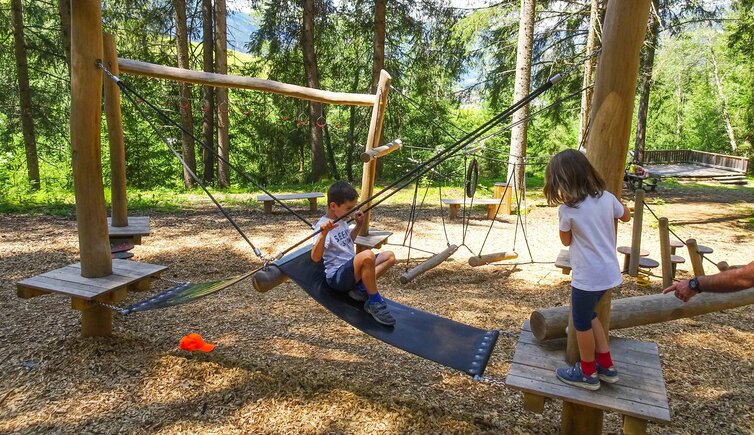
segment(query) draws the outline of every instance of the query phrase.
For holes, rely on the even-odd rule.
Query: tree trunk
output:
[[[590,54],[598,47],[598,38],[600,25],[599,21],[601,14],[600,0],[591,0],[591,5],[589,25],[589,30],[586,45],[586,55]],[[580,113],[580,123],[578,141],[580,145],[585,143],[584,137],[587,133],[589,112],[590,112],[593,88],[588,88],[583,91],[581,100]],[[596,56],[587,59],[584,65],[584,74],[582,83],[582,87],[585,88],[593,83],[594,76],[594,72],[597,60]]]
[[[334,150],[331,142],[331,138],[329,132],[329,125],[326,125],[322,130],[325,145],[330,166],[331,176],[336,180],[340,179],[335,158]]]
[[[176,32],[177,58],[178,68],[186,69],[190,69],[189,61],[188,38],[186,24],[186,19],[185,0],[173,0],[173,5],[175,10]],[[196,173],[196,168],[195,143],[192,135],[182,131],[182,153],[184,161],[189,168],[183,167],[183,177],[185,188],[192,188],[195,182],[189,172]],[[190,84],[183,82],[179,82],[179,106],[182,128],[189,132],[193,132],[192,94]]]
[[[375,0],[374,24],[373,53],[372,78],[371,94],[376,93],[381,71],[384,69],[385,25],[385,17],[387,0]],[[381,180],[383,171],[384,159],[378,159],[376,163],[376,178]]]
[[[28,64],[24,33],[22,4],[22,0],[11,0],[12,21],[14,36],[14,46],[19,89],[20,105],[20,113],[26,156],[27,169],[30,186],[34,190],[40,189],[40,178],[35,134],[32,113],[31,89],[29,85]]]
[[[678,75],[676,82],[677,95],[676,102],[675,130],[674,136],[676,145],[676,150],[680,148],[679,146],[681,138],[683,117],[684,97],[682,85],[683,75]]]
[[[228,117],[229,110],[228,101],[228,92],[227,88],[217,88],[216,92],[217,98],[217,109],[218,123],[217,127],[218,153],[222,159],[218,159],[218,183],[220,187],[230,187],[230,182],[229,165],[224,162],[229,162],[229,150],[230,152]],[[226,12],[226,4],[225,0],[215,0],[215,13],[216,33],[215,37],[216,49],[216,72],[219,74],[227,74],[227,41]]]
[[[722,83],[719,72],[716,56],[713,48],[710,46],[710,51],[716,88],[721,102],[721,108],[726,130],[732,150],[735,152],[737,148],[737,145],[728,110],[728,106],[727,99],[723,90]]]
[[[70,34],[71,17],[70,12],[70,0],[58,0],[58,10],[61,26],[61,36],[65,53],[66,63],[68,66],[70,75],[70,49],[71,45]]]
[[[202,123],[202,136],[204,144],[207,148],[202,147],[203,174],[203,181],[210,185],[214,180],[215,162],[213,154],[208,150],[213,148],[214,140],[214,88],[205,84],[202,88],[203,93],[202,110],[203,114]],[[203,63],[203,71],[208,72],[214,72],[213,49],[213,15],[212,0],[202,0],[202,9],[203,31],[202,41]]]
[[[519,101],[526,97],[530,90],[532,50],[536,0],[521,0],[516,66],[514,93],[514,102]],[[512,114],[512,122],[515,126],[511,131],[511,143],[508,170],[508,182],[514,182],[518,189],[523,189],[525,173],[524,158],[526,154],[528,122],[522,121],[529,115],[529,108],[528,104]],[[512,173],[514,178],[510,179]]]
[[[356,145],[355,131],[356,123],[356,106],[349,106],[349,119],[348,142],[346,156],[346,172],[348,181],[353,182],[355,178],[353,171],[353,162]],[[355,50],[354,75],[351,90],[352,94],[358,91],[361,69],[359,67],[358,56],[359,50]]]
[[[643,163],[646,138],[646,130],[649,101],[652,84],[653,67],[658,39],[658,35],[660,27],[659,14],[659,0],[653,0],[653,7],[654,13],[650,14],[650,24],[645,47],[645,52],[642,61],[641,74],[641,93],[637,115],[637,120],[634,153],[634,160]]]
[[[316,54],[314,46],[314,21],[315,11],[314,0],[303,0],[303,13],[302,46],[307,86],[311,88],[320,89],[320,81]],[[314,182],[318,181],[327,174],[327,166],[323,142],[322,129],[317,126],[317,122],[322,116],[322,104],[309,101],[309,108],[310,138],[311,143],[312,165],[309,181]]]

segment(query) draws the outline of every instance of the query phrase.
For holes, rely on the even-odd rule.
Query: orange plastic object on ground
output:
[[[180,341],[179,346],[180,349],[190,351],[194,351],[198,350],[204,352],[211,352],[216,346],[216,345],[204,342],[203,338],[198,334],[195,333],[184,336]]]

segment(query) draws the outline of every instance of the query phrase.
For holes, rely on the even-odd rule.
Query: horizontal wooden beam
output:
[[[275,81],[256,78],[203,72],[177,68],[128,59],[118,58],[119,72],[151,77],[226,88],[248,89],[284,95],[304,100],[330,104],[336,104],[360,106],[375,106],[375,96],[368,94],[341,93],[309,88]]]
[[[443,251],[433,256],[401,275],[399,280],[401,284],[406,284],[418,276],[437,266],[449,258],[457,249],[457,245],[451,244]]]
[[[402,142],[400,139],[396,139],[391,142],[382,146],[378,147],[368,150],[361,154],[361,159],[363,163],[369,163],[371,160],[379,158],[391,153],[401,148],[402,146]]]
[[[687,303],[681,301],[671,294],[655,294],[617,299],[612,302],[610,329],[618,329],[664,322],[754,304],[754,287],[742,291],[730,293],[715,293],[705,292],[696,296]],[[539,341],[564,337],[570,310],[570,305],[535,310],[530,317],[530,323],[533,334]]]

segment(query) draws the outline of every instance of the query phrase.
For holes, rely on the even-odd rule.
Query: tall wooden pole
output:
[[[102,88],[102,72],[95,64],[102,59],[103,48],[102,44],[101,9],[99,0],[73,0],[71,15],[72,64],[71,85],[71,118],[70,123],[74,184],[82,277],[101,277],[111,274],[112,268],[102,176],[100,140]]]
[[[126,177],[124,140],[121,110],[121,98],[118,86],[111,79],[104,80],[105,107],[110,153],[111,179],[112,227],[128,227],[128,217],[126,193]],[[119,70],[115,40],[112,34],[103,34],[104,65],[115,75],[119,75]]]
[[[603,49],[597,68],[590,115],[591,129],[586,146],[588,159],[605,180],[607,189],[620,199],[625,160],[627,155],[640,58],[640,51],[643,44],[650,7],[650,0],[609,0],[604,24],[602,45]],[[580,433],[585,434],[600,433],[602,424],[602,411],[565,401],[561,423],[561,433]],[[596,309],[599,320],[603,325],[606,335],[609,331],[611,294],[609,290],[601,299]],[[569,328],[567,355],[577,354],[576,344],[574,328]]]
[[[386,110],[391,77],[386,71],[382,70],[381,72],[372,113],[365,151],[366,152],[378,146],[381,138],[384,115],[385,110]],[[368,162],[363,164],[363,171],[361,193],[361,197],[360,201],[364,201],[372,195],[374,191],[374,184],[376,169],[376,160],[373,159]],[[365,236],[369,234],[369,225],[371,212],[366,212],[364,222],[359,234]],[[366,203],[366,208],[370,205]]]
[[[102,72],[95,64],[103,58],[103,37],[101,23],[101,4],[99,0],[73,0],[71,4],[71,118],[70,122],[73,172],[81,268],[81,275],[90,278],[106,276],[112,274],[112,264],[108,233],[102,176],[100,135],[102,94]],[[88,304],[82,309],[82,336],[106,336],[112,333],[112,311],[93,304]]]

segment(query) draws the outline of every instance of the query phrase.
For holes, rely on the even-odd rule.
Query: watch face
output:
[[[698,291],[699,287],[699,284],[697,278],[693,278],[689,281],[689,285],[692,290],[697,291]]]

